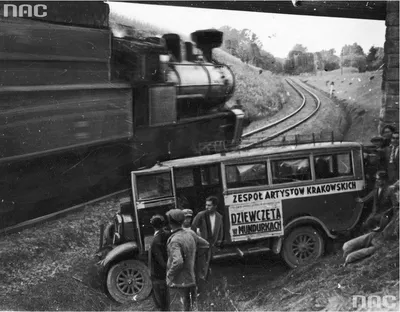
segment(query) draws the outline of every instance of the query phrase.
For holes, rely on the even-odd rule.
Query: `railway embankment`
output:
[[[276,75],[270,72],[242,62],[241,60],[221,49],[214,49],[214,55],[217,61],[226,64],[230,66],[235,76],[235,92],[233,97],[226,103],[230,107],[237,104],[237,101],[239,101],[251,122],[272,117],[283,109],[290,101],[285,88],[285,84],[281,76]]]
[[[344,68],[343,73],[339,70],[321,73],[311,76],[304,76],[300,79],[310,86],[318,90],[328,98],[345,113],[348,127],[345,131],[345,139],[351,141],[357,141],[362,143],[369,144],[371,137],[377,135],[379,119],[379,111],[381,106],[382,92],[381,88],[382,80],[382,71],[359,73],[357,69],[351,68]],[[332,96],[330,93],[332,83],[333,91]]]
[[[300,79],[295,78],[294,80],[304,86],[318,97],[321,102],[321,106],[317,113],[306,122],[300,125],[286,134],[290,135],[299,134],[304,134],[324,132],[333,132],[335,138],[339,138],[344,136],[348,126],[348,121],[345,114],[343,110],[339,107],[328,97],[324,93],[317,89],[313,88],[306,84]]]

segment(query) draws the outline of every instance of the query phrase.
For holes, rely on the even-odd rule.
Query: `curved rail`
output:
[[[285,133],[303,123],[309,119],[316,114],[319,109],[321,105],[321,102],[317,95],[311,91],[307,88],[299,84],[292,81],[292,83],[297,85],[305,90],[315,98],[317,105],[315,109],[306,117],[295,123],[269,136],[258,141],[239,148],[239,150],[243,150],[247,149],[252,148],[260,144],[271,140]],[[297,110],[293,113],[280,120],[270,125],[265,126],[255,130],[252,134],[256,133],[261,132],[285,120],[286,120],[296,114],[303,108],[306,101],[305,96],[298,88],[294,87],[300,93],[303,98],[304,104]]]
[[[274,122],[254,130],[248,132],[242,135],[242,138],[245,138],[268,129],[290,118],[302,110],[306,103],[306,101],[305,97],[293,84],[293,82],[289,82],[292,80],[286,79],[285,79],[288,84],[292,86],[293,89],[303,97],[303,99],[302,103],[299,108],[290,114]]]

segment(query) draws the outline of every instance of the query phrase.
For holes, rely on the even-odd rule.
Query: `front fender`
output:
[[[98,264],[101,270],[107,270],[110,264],[119,258],[124,256],[129,253],[131,253],[133,259],[134,254],[138,251],[138,247],[136,242],[128,242],[117,246],[110,251],[103,260],[99,261]]]
[[[285,232],[288,231],[288,232],[293,228],[300,225],[309,225],[316,224],[320,226],[324,231],[328,237],[333,238],[331,239],[337,238],[337,236],[332,234],[327,227],[322,221],[317,218],[310,216],[303,216],[295,219],[289,222],[284,228]]]

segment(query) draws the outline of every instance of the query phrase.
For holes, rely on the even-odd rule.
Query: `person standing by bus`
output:
[[[216,246],[218,247],[221,246],[223,239],[223,220],[221,214],[217,213],[218,202],[218,198],[215,196],[209,196],[206,200],[205,206],[205,210],[198,213],[195,217],[192,223],[192,229],[199,235],[210,243],[210,247],[212,248]]]
[[[378,226],[383,215],[393,207],[391,192],[389,188],[388,177],[387,173],[384,171],[378,171],[376,175],[376,180],[375,187],[368,195],[363,198],[358,198],[357,201],[362,203],[366,203],[373,199],[372,211],[367,219],[364,224],[364,229],[371,229]]]
[[[166,213],[171,229],[171,235],[167,242],[168,259],[167,264],[166,282],[169,290],[169,307],[170,311],[191,311],[193,308],[193,300],[192,295],[195,291],[196,284],[195,275],[196,242],[195,239],[189,231],[183,230],[182,225],[185,218],[183,211],[179,209],[172,209]]]
[[[385,156],[386,164],[386,169],[388,174],[389,182],[389,183],[393,183],[399,180],[399,132],[397,131],[392,134],[391,139],[391,144],[387,147],[386,148],[386,158]]]
[[[183,211],[185,218],[183,222],[183,229],[191,234],[194,238],[196,242],[196,251],[195,268],[196,288],[192,289],[193,291],[191,294],[192,300],[194,307],[197,307],[198,287],[205,284],[206,279],[209,267],[209,253],[210,245],[208,241],[204,239],[194,232],[191,228],[193,213],[192,209],[183,209]]]
[[[388,125],[384,126],[381,132],[382,137],[384,137],[384,147],[388,147],[391,143],[391,139],[392,135],[396,130],[392,125]]]
[[[164,218],[160,215],[155,215],[151,218],[150,223],[153,227],[155,232],[154,234],[154,238],[151,244],[149,252],[149,266],[153,289],[152,295],[156,308],[161,311],[168,311],[169,307],[168,300],[168,290],[166,282],[167,253],[167,247],[166,249],[167,241],[169,236],[169,232],[163,229],[165,222]]]
[[[182,225],[183,229],[191,229],[192,220],[193,216],[193,211],[190,209],[185,209],[181,210],[183,211],[185,218]]]
[[[223,220],[221,214],[217,213],[218,202],[218,198],[214,196],[211,196],[206,199],[205,210],[198,213],[195,217],[192,223],[192,230],[196,232],[201,237],[209,242],[210,248],[203,263],[209,263],[211,260],[214,247],[221,247],[223,240]],[[203,294],[206,286],[206,282],[210,268],[206,267],[204,274],[204,278],[200,279],[197,287],[199,295]]]

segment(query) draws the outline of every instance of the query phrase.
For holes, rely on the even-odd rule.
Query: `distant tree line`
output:
[[[283,64],[270,53],[264,50],[261,42],[255,33],[248,29],[238,30],[228,26],[224,26],[218,29],[224,33],[224,42],[222,48],[227,52],[238,58],[244,62],[275,73],[279,73],[283,72]]]
[[[307,48],[300,44],[296,44],[288,54],[288,56],[284,64],[284,73],[295,75],[303,73],[309,73],[319,71],[330,71],[344,67],[355,67],[361,72],[377,70],[383,65],[384,50],[380,47],[372,46],[369,50],[368,54],[365,54],[361,46],[354,42],[352,45],[346,45],[341,49],[340,57],[335,54],[336,53],[335,49],[323,50],[318,52],[312,53],[307,52]]]

